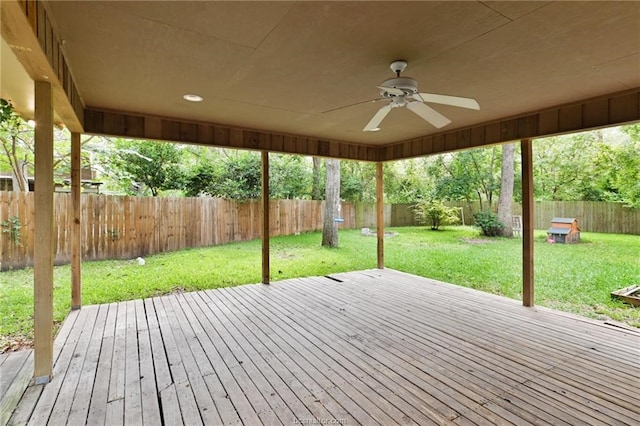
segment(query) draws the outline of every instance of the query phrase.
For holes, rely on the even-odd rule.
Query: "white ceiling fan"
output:
[[[475,99],[461,97],[418,92],[417,83],[415,79],[408,77],[400,77],[400,73],[407,67],[407,62],[403,60],[398,60],[391,63],[390,67],[396,74],[396,78],[388,79],[378,86],[382,98],[392,100],[386,105],[381,107],[365,127],[362,131],[376,131],[380,130],[379,125],[391,110],[391,109],[405,106],[410,110],[437,128],[442,128],[451,122],[448,118],[444,116],[424,103],[434,103],[478,110],[481,108]]]

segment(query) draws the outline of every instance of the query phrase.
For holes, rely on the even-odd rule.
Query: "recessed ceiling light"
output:
[[[192,102],[199,102],[203,101],[203,98],[201,96],[194,94],[186,94],[182,97],[186,100]]]

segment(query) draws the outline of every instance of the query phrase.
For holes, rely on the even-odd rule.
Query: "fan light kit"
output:
[[[187,94],[183,95],[183,99],[184,99],[191,102],[199,102],[203,101],[203,98],[201,96],[194,94]]]
[[[391,63],[390,67],[396,74],[396,78],[388,79],[378,86],[382,99],[388,99],[392,102],[382,106],[362,131],[378,131],[380,123],[393,108],[406,107],[417,115],[437,128],[441,128],[447,125],[452,121],[424,103],[432,103],[479,110],[479,104],[475,99],[428,93],[419,93],[417,81],[410,77],[401,77],[400,73],[404,71],[408,64],[403,60],[397,60]]]

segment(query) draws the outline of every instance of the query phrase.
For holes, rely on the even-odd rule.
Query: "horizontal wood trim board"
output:
[[[99,134],[123,137],[150,139],[224,147],[326,157],[332,157],[363,161],[376,161],[378,154],[377,148],[368,146],[301,136],[289,135],[258,130],[238,128],[211,123],[204,123],[142,115],[133,113],[110,111],[89,108],[84,111],[85,120],[84,124],[86,133]]]
[[[82,133],[84,106],[61,48],[60,38],[53,27],[45,7],[42,2],[28,1],[17,2],[11,1],[1,1],[0,6],[0,15],[2,26],[2,35],[33,81],[41,81],[46,79],[53,87],[54,102],[55,111],[64,124],[73,132]]]
[[[640,89],[634,89],[603,98],[593,99],[470,127],[409,140],[385,146],[371,146],[263,131],[237,128],[211,123],[199,123],[183,120],[149,116],[142,114],[89,108],[85,110],[85,132],[90,133],[137,138],[152,139],[244,149],[338,158],[363,161],[388,161],[467,149],[528,138],[534,138],[622,124],[640,120]]]
[[[640,120],[640,87],[604,97],[556,107],[462,129],[426,136],[380,147],[380,161],[388,161],[461,150],[525,139],[543,137],[635,122]]]

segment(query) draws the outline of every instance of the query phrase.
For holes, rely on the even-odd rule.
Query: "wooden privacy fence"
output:
[[[581,231],[604,233],[640,235],[640,209],[634,209],[628,208],[621,204],[614,203],[583,201],[539,201],[534,203],[534,229],[549,229],[553,217],[568,217],[577,218]],[[473,224],[473,212],[479,211],[479,203],[445,203],[448,205],[464,209],[465,223],[469,225]],[[512,215],[522,215],[522,208],[521,204],[513,203],[512,208]]]
[[[90,194],[81,194],[81,212],[82,255],[84,260],[115,259],[129,259],[162,252],[251,240],[261,237],[261,205],[259,201],[240,202],[213,198],[165,198],[113,196]],[[33,264],[34,232],[34,193],[0,192],[0,220],[2,224],[0,236],[0,270],[25,267]],[[553,216],[568,216],[578,218],[582,231],[595,232],[640,234],[640,210],[627,209],[617,204],[586,202],[537,202],[535,206],[535,226],[539,229],[547,229]],[[323,203],[319,201],[299,200],[271,200],[270,235],[275,236],[321,230],[323,222]],[[69,193],[55,193],[55,264],[69,263],[71,256],[72,199]],[[342,229],[367,227],[376,228],[376,205],[367,203],[342,203]],[[385,226],[411,226],[417,224],[409,204],[385,205]],[[471,224],[472,211],[465,205],[465,224]],[[514,204],[514,214],[521,214],[521,207]]]
[[[260,238],[262,215],[260,201],[239,202],[213,198],[178,198],[117,196],[81,194],[81,214],[82,256],[84,260],[115,259],[129,259],[157,253],[195,247],[209,246]],[[11,219],[17,217],[20,228],[17,239],[11,232],[0,233],[0,269],[20,268],[33,264],[34,230],[34,193],[0,192],[0,222],[7,224],[2,229],[9,231]],[[303,200],[271,200],[270,231],[271,236],[286,235],[322,229],[323,202]],[[71,257],[72,200],[69,193],[54,193],[55,220],[55,264],[69,263]],[[341,208],[344,219],[343,227],[352,228],[356,225],[353,205],[345,203]]]

